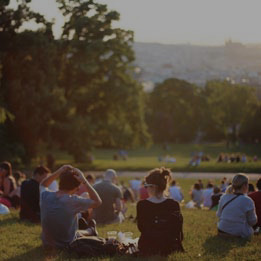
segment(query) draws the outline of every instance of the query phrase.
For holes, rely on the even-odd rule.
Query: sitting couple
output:
[[[97,208],[102,204],[102,200],[98,194],[85,178],[83,173],[78,169],[65,165],[43,180],[40,185],[40,201],[43,245],[48,248],[56,248],[61,249],[68,248],[77,238],[87,236],[97,235],[95,227],[95,222],[86,226],[84,230],[79,230],[78,223],[78,214],[85,211],[90,208]],[[148,199],[140,201],[137,206],[137,221],[141,236],[139,240],[139,249],[141,254],[146,256],[156,254],[167,255],[174,251],[182,251],[182,216],[180,212],[179,204],[175,201],[164,196],[164,192],[167,188],[168,182],[170,178],[170,171],[165,168],[152,170],[145,179],[145,185],[150,196]],[[84,185],[89,195],[89,199],[74,195],[81,183]],[[59,192],[49,192],[48,187],[56,178],[59,178]]]

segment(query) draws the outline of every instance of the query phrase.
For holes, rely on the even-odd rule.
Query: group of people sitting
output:
[[[122,191],[117,184],[117,173],[112,169],[108,169],[104,175],[104,179],[95,183],[92,174],[86,178],[82,171],[69,165],[64,165],[53,173],[46,168],[42,166],[36,168],[31,179],[24,180],[20,189],[20,219],[36,223],[41,222],[42,230],[42,242],[45,249],[67,249],[74,251],[75,241],[87,242],[86,238],[98,237],[97,224],[119,223],[124,221],[123,196]],[[172,180],[170,169],[157,168],[150,171],[146,177],[142,186],[147,191],[147,197],[138,201],[137,206],[137,226],[141,234],[138,241],[138,248],[140,256],[148,256],[157,254],[166,256],[175,251],[183,251],[183,230],[183,219],[179,203],[182,199],[182,195],[179,199],[173,199],[177,195],[176,182]],[[248,188],[248,177],[243,174],[238,174],[233,178],[232,183],[219,201],[217,215],[219,217],[218,234],[227,236],[248,237],[253,234],[253,226],[261,227],[260,220],[257,224],[257,214],[260,218],[261,179],[256,183],[259,190],[248,196],[246,195]],[[7,161],[0,164],[1,190],[5,191],[0,198],[3,205],[2,199],[10,200],[6,192],[7,178],[10,182],[9,192],[16,188],[10,188],[13,181],[11,166]],[[59,183],[58,191],[53,191],[49,188],[57,179]],[[165,193],[168,189],[170,196]]]
[[[258,157],[256,155],[252,158],[246,156],[248,155],[244,154],[236,153],[238,154],[231,153],[233,154],[220,153],[217,159],[217,162],[220,163],[237,163],[242,162],[240,163],[245,163],[249,161],[253,161],[254,162],[258,161]]]

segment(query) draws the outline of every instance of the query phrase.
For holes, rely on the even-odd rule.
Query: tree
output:
[[[112,22],[119,19],[119,14],[114,11],[108,11],[106,5],[102,5],[91,1],[59,1],[61,10],[66,17],[68,21],[64,26],[62,38],[66,52],[66,57],[61,78],[60,85],[64,90],[68,111],[66,115],[65,128],[64,124],[56,126],[56,136],[61,138],[60,143],[73,154],[76,160],[84,160],[86,152],[90,150],[93,146],[120,147],[129,147],[142,144],[146,144],[149,138],[144,121],[144,117],[142,95],[142,88],[132,77],[130,64],[134,59],[134,54],[131,47],[133,40],[133,33],[118,28],[112,29]]]
[[[87,152],[95,146],[119,147],[126,148],[148,143],[149,137],[144,120],[144,114],[142,88],[132,77],[132,69],[130,65],[134,58],[132,49],[133,33],[116,28],[112,28],[112,22],[120,18],[116,11],[108,11],[106,5],[97,4],[92,1],[57,1],[66,19],[61,39],[55,41],[52,31],[52,24],[47,21],[39,14],[32,12],[25,1],[19,1],[16,9],[7,8],[9,1],[1,5],[0,36],[1,45],[0,50],[0,62],[2,69],[0,106],[11,112],[14,116],[14,121],[6,120],[1,130],[6,136],[4,143],[17,144],[22,148],[20,155],[24,162],[29,161],[39,153],[40,143],[50,148],[54,145],[72,154],[76,161],[85,161]],[[42,28],[36,31],[22,31],[21,27],[25,21],[31,20],[42,24]]]
[[[261,120],[260,122],[261,114],[261,104],[259,100],[259,103],[252,107],[251,114],[249,114],[247,118],[246,116],[239,131],[239,135],[241,139],[247,142],[253,142],[257,143],[261,141]]]
[[[201,102],[199,90],[196,86],[185,81],[172,78],[166,80],[162,83],[158,84],[150,95],[149,100],[149,114],[147,118],[151,133],[153,133],[154,141],[159,142],[188,142],[194,139],[197,131],[199,129],[200,117],[200,102]]]
[[[208,82],[205,88],[205,94],[207,98],[208,107],[207,109],[209,117],[211,117],[211,121],[214,122],[215,126],[223,133],[228,143],[230,140],[234,142],[238,140],[239,131],[244,121],[247,117],[253,113],[253,109],[257,102],[257,100],[254,89],[250,87],[236,84],[232,84],[226,81],[212,81]]]
[[[10,156],[14,158],[17,152],[24,162],[30,161],[31,158],[37,155],[39,140],[45,140],[49,132],[48,128],[52,121],[52,115],[54,112],[54,107],[58,100],[54,97],[56,76],[55,65],[56,60],[54,41],[52,34],[51,25],[39,14],[32,12],[27,5],[25,1],[17,1],[18,5],[16,9],[9,9],[7,0],[5,4],[1,4],[0,13],[0,36],[1,46],[0,53],[2,69],[1,86],[1,99],[5,108],[14,116],[12,120],[6,120],[4,126],[1,127],[1,132],[5,138],[5,146],[1,146],[1,150],[5,157],[12,152]],[[36,32],[29,31],[19,32],[23,22],[33,20],[37,23],[42,24],[42,29]],[[10,149],[10,147],[14,148],[18,147],[20,149]]]

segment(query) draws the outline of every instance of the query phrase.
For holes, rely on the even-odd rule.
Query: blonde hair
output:
[[[228,186],[225,193],[227,194],[231,194],[237,190],[240,190],[241,189],[243,185],[248,184],[248,176],[242,173],[238,173],[240,174],[235,175],[232,181],[232,185]]]

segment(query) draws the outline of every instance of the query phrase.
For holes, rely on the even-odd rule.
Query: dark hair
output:
[[[256,185],[259,190],[261,190],[261,179],[260,177],[257,181]]]
[[[24,176],[22,172],[18,171],[15,171],[13,174],[13,176],[15,179],[17,186],[20,186],[21,184],[21,182]]]
[[[157,192],[162,192],[166,190],[168,184],[170,179],[171,179],[171,172],[170,170],[163,167],[159,168],[156,168],[150,171],[148,175],[145,178],[146,183],[151,184],[153,184],[157,186],[156,189]]]
[[[255,190],[254,185],[251,183],[249,183],[248,186],[248,192],[254,192]]]
[[[1,168],[7,171],[6,176],[6,177],[11,176],[12,176],[12,167],[10,162],[6,161],[0,163],[0,168]]]
[[[176,185],[176,181],[174,180],[172,180],[171,185],[171,186],[175,186]]]
[[[59,185],[59,189],[62,190],[68,191],[72,190],[76,188],[80,185],[80,182],[75,178],[75,174],[73,170],[67,170],[60,175]]]
[[[194,185],[194,189],[198,190],[202,189],[201,188],[199,183],[195,183]]]
[[[214,186],[210,181],[207,185],[207,188],[213,188]]]
[[[46,168],[48,167],[42,166],[37,166],[34,171],[33,174],[34,176],[37,175],[41,176],[51,172],[50,169]]]
[[[221,193],[220,192],[220,188],[216,186],[215,186],[213,191],[214,193],[215,194]]]
[[[93,174],[88,174],[86,177],[87,180],[90,181],[94,181],[95,179],[95,178]]]

